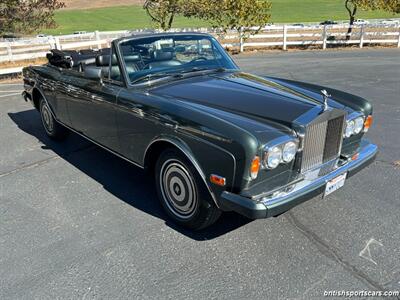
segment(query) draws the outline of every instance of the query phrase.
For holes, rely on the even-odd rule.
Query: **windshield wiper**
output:
[[[160,78],[167,77],[180,77],[180,75],[178,74],[173,74],[165,72],[159,72],[161,73],[147,74],[138,78],[131,82],[133,84],[145,81],[149,81]]]
[[[204,68],[194,67],[188,70],[184,70],[180,72],[180,74],[184,74],[196,72],[205,71],[208,73],[209,72],[224,72],[228,69],[222,68],[224,67],[214,68]]]
[[[150,81],[155,79],[164,78],[181,78],[186,74],[203,71],[210,72],[224,72],[228,69],[223,68],[223,67],[212,69],[205,68],[193,67],[193,68],[174,73],[165,72],[161,72],[152,74],[147,74],[138,78],[131,82],[133,84],[139,83],[145,81]]]
[[[181,71],[180,73],[182,74],[195,72],[204,71],[208,69],[206,68],[193,67],[193,68],[186,70]]]

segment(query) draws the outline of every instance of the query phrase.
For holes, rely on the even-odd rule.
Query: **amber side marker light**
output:
[[[357,153],[353,155],[351,159],[353,160],[353,161],[358,159],[359,157],[359,153]]]
[[[256,179],[257,178],[260,167],[260,159],[257,155],[253,160],[251,164],[250,173],[252,179]]]
[[[221,186],[225,186],[226,184],[226,179],[223,177],[216,175],[212,174],[210,177],[210,179],[211,183]]]
[[[364,131],[367,132],[372,125],[373,121],[373,119],[372,115],[369,115],[366,119],[364,123]]]

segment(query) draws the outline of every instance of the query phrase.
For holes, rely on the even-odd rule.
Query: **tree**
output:
[[[221,29],[226,32],[228,30],[237,30],[241,41],[249,37],[249,35],[257,33],[269,22],[270,16],[271,3],[266,0],[187,0],[183,8],[183,14],[188,17],[195,17],[209,21],[213,27]]]
[[[348,12],[349,16],[350,25],[347,34],[347,39],[349,39],[352,31],[352,26],[354,23],[356,14],[359,8],[366,10],[383,10],[388,11],[394,13],[400,13],[400,0],[345,0],[345,7]]]
[[[0,4],[0,33],[12,32],[13,33],[31,33],[43,28],[47,28],[55,26],[54,15],[54,11],[65,6],[66,5],[58,0],[2,0]]]
[[[170,29],[173,23],[175,16],[180,13],[183,4],[183,0],[146,0],[144,4],[144,8],[154,23],[160,28],[164,30]]]

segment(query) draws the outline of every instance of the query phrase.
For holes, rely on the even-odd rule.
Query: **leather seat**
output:
[[[120,81],[121,79],[121,74],[120,69],[118,65],[117,57],[114,55],[112,56],[111,67],[111,75],[110,72],[110,55],[100,55],[96,57],[96,66],[102,68],[102,73],[105,78],[109,78],[109,74],[111,79]],[[127,68],[128,75],[129,74],[136,72],[137,70],[133,62],[137,62],[138,58],[139,57],[133,56],[130,58],[128,55],[128,60],[130,59],[131,60],[132,64],[130,63],[131,64],[125,63],[127,64],[126,68]]]
[[[81,60],[78,60],[77,64],[78,63],[77,67],[79,72],[84,72],[86,66],[95,64],[95,59],[94,57],[92,58],[85,59]],[[75,65],[75,60],[74,62],[74,67]]]
[[[112,55],[111,68],[111,75],[110,73],[109,75],[110,69],[110,55],[100,55],[96,57],[96,66],[101,67],[102,69],[102,73],[105,78],[108,78],[109,76],[110,75],[110,78],[116,80],[121,80],[121,74],[116,55]]]
[[[153,58],[153,62],[149,63],[148,66],[149,69],[157,68],[161,68],[165,67],[182,65],[183,64],[179,61],[175,59],[174,52],[170,51],[157,50],[152,53]]]
[[[101,67],[103,77],[107,78],[109,77],[110,63],[110,55],[100,55],[96,57],[95,62],[97,67]]]

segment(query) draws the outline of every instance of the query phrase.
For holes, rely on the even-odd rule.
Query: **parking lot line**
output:
[[[0,95],[0,98],[8,97],[18,95],[21,93],[19,92],[17,93],[8,94],[4,95]]]

